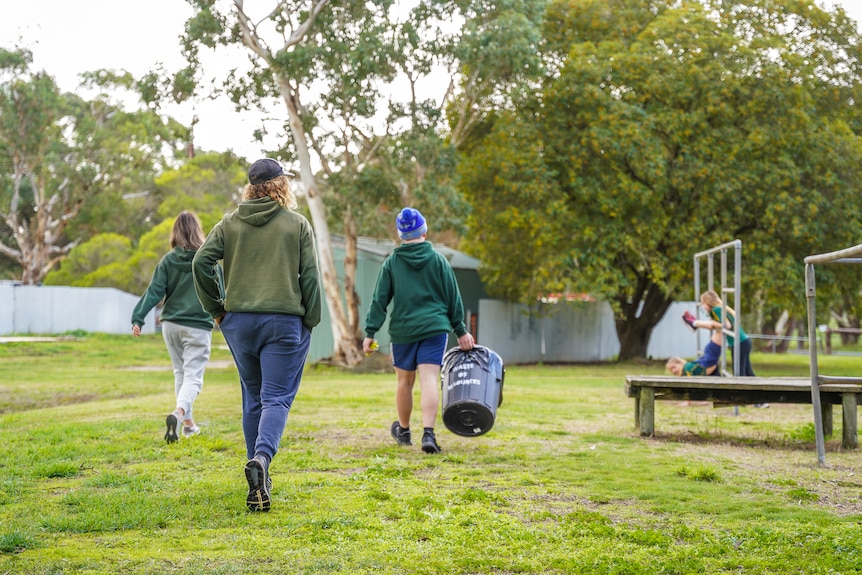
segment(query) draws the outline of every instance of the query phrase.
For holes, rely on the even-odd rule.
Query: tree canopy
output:
[[[132,219],[132,214],[124,209],[123,194],[147,188],[154,174],[165,168],[175,150],[182,149],[186,129],[146,108],[128,110],[111,100],[107,91],[132,88],[135,81],[127,74],[94,71],[84,79],[90,87],[102,90],[91,100],[61,92],[47,72],[31,70],[32,54],[24,49],[0,49],[0,216],[4,227],[0,240],[0,254],[18,262],[22,270],[21,281],[26,284],[37,284],[60,262],[83,235],[92,235],[96,227],[108,232],[114,223]],[[109,195],[111,201],[98,207],[93,199]],[[95,209],[84,211],[88,203]]]
[[[134,199],[153,205],[151,209],[154,214],[146,232],[139,237],[107,232],[98,233],[75,247],[59,267],[44,278],[47,285],[67,285],[85,287],[114,287],[130,293],[143,293],[150,281],[157,263],[170,249],[170,236],[176,216],[183,210],[193,211],[199,216],[205,234],[226,214],[233,209],[246,178],[244,162],[229,152],[199,154],[182,165],[167,171],[156,178],[146,197]]]
[[[216,84],[241,108],[259,107],[276,100],[285,105],[285,122],[260,128],[285,134],[284,144],[271,155],[298,164],[298,186],[305,200],[318,242],[322,277],[335,345],[333,361],[349,365],[360,362],[362,336],[355,289],[356,241],[359,234],[393,236],[394,216],[406,204],[421,209],[430,219],[437,237],[456,243],[468,210],[456,187],[456,148],[483,116],[508,97],[506,86],[538,69],[538,54],[532,44],[540,37],[537,23],[544,1],[420,1],[407,10],[392,0],[357,2],[341,0],[297,0],[271,3],[270,10],[239,1],[219,5],[205,0],[189,0],[196,12],[186,25],[183,47],[189,66],[176,74],[165,93],[178,98],[190,97],[209,84],[197,82],[203,72],[203,52],[239,46],[250,54],[250,70],[233,70]],[[338,278],[329,231],[341,231],[345,241],[344,277]],[[432,87],[432,93],[419,93],[416,88],[439,68],[445,78]],[[184,90],[189,78],[195,79],[196,91]]]
[[[726,1],[559,0],[549,3],[542,51],[549,70],[543,86],[488,122],[487,135],[472,144],[461,167],[463,190],[473,207],[471,225],[476,253],[486,267],[485,279],[497,296],[529,303],[545,292],[586,292],[611,301],[616,309],[622,359],[645,356],[649,334],[674,298],[690,299],[693,254],[738,238],[744,244],[745,294],[790,306],[803,306],[803,257],[855,244],[862,235],[862,196],[858,192],[862,162],[856,101],[860,86],[860,35],[840,10],[828,13],[809,0],[777,3],[770,0]],[[524,246],[515,257],[511,246],[518,242]]]

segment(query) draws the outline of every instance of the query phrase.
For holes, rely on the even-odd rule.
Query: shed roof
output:
[[[455,269],[468,270],[478,270],[481,261],[457,250],[445,246],[441,244],[434,244],[434,248],[439,252],[446,257],[450,264]],[[378,256],[384,258],[392,252],[398,244],[390,240],[380,239],[360,236],[357,240],[357,250]],[[333,243],[343,248],[344,244],[344,236],[339,234],[332,234],[331,236]]]

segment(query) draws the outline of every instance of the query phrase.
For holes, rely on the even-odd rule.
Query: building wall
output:
[[[360,303],[359,316],[360,324],[364,329],[364,322],[376,284],[379,272],[386,257],[396,245],[392,242],[371,240],[363,237],[357,253],[357,269],[356,288]],[[465,314],[469,317],[478,313],[480,299],[488,297],[476,269],[461,267],[459,262],[465,262],[469,265],[476,260],[458,253],[458,257],[453,267],[460,289],[465,309]],[[331,317],[325,299],[320,324],[313,332],[309,360],[314,361],[331,357],[334,344],[331,325]],[[339,236],[333,236],[333,252],[339,279],[344,277],[343,261],[345,254],[343,244]],[[388,316],[380,331],[375,335],[382,350],[388,349],[389,344],[388,329],[389,321]],[[435,246],[445,256],[452,257],[454,250]],[[450,333],[450,346],[456,344],[454,333]]]
[[[377,276],[385,256],[359,251],[357,255],[357,267],[356,288],[360,302],[359,316],[360,320],[360,325],[364,326],[364,322],[372,295],[376,284]],[[334,339],[332,334],[331,317],[325,297],[322,308],[321,322],[318,327],[313,330],[311,347],[309,353],[309,361],[316,361],[331,357],[334,345]],[[344,256],[343,249],[337,245],[333,247],[336,263],[338,278],[344,278],[343,262]],[[388,327],[388,318],[377,338],[380,345],[383,349],[389,345],[387,333]],[[343,299],[341,304],[346,305]]]
[[[612,309],[607,302],[549,304],[539,312],[526,306],[495,300],[482,299],[479,308],[479,343],[494,350],[509,364],[589,362],[608,361],[617,358],[620,349]],[[692,358],[697,355],[697,340],[695,334],[680,320],[684,310],[694,311],[695,302],[674,302],[654,330],[647,348],[647,356],[657,359],[665,359],[675,355]]]
[[[465,295],[465,306],[468,316],[477,313],[478,343],[496,351],[507,364],[590,362],[612,360],[620,353],[611,308],[607,303],[555,304],[552,313],[537,314],[526,307],[497,300],[485,299],[478,300],[473,311]],[[0,335],[17,334],[59,334],[76,331],[130,334],[131,314],[140,297],[111,288],[94,288],[0,285]],[[675,355],[692,358],[697,356],[697,337],[680,319],[684,310],[695,311],[696,302],[676,302],[653,331],[647,352],[651,358],[662,359]],[[320,327],[314,330],[309,361],[330,357],[333,343],[325,305],[324,317]],[[374,257],[361,257],[359,288],[361,301],[366,302],[373,290],[379,265]],[[144,333],[155,333],[155,315],[151,310],[143,329]],[[389,345],[385,325],[378,338],[384,351]],[[361,311],[362,320],[368,305],[364,302]],[[701,346],[706,345],[705,334],[701,334]],[[454,335],[449,345],[455,345]]]
[[[0,334],[60,334],[73,331],[97,332],[116,334],[131,334],[131,315],[140,297],[112,288],[94,288],[11,285],[0,285]],[[146,325],[142,328],[142,333],[155,333],[155,314],[152,310],[146,317]]]
[[[610,306],[606,303],[546,304],[540,309],[532,309],[526,306],[495,300],[482,300],[479,307],[480,333],[479,343],[494,350],[509,364],[583,362],[611,360],[618,354],[619,347]]]
[[[698,350],[703,348],[709,340],[709,332],[701,329],[694,333],[681,319],[685,310],[696,315],[699,302],[690,302],[673,302],[670,306],[662,319],[652,331],[647,350],[647,357],[659,359],[666,359],[672,356],[679,356],[685,358],[694,358],[698,356]]]
[[[15,298],[14,293],[14,284],[10,283],[0,283],[0,335],[14,333]]]

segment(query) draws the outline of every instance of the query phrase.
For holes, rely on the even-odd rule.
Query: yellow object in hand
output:
[[[377,341],[375,340],[370,344],[369,349],[370,347],[370,352],[366,353],[366,357],[370,356],[373,353],[379,349],[379,345]]]

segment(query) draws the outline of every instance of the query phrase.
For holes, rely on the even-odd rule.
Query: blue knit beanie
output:
[[[397,217],[396,221],[399,237],[405,241],[416,239],[427,233],[427,227],[425,219],[421,213],[415,209],[407,207],[402,210]]]

